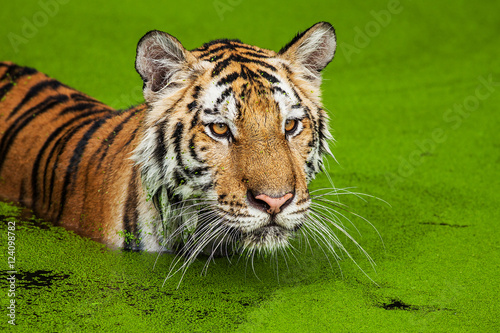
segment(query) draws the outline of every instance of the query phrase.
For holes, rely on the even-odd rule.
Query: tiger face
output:
[[[214,253],[227,251],[242,250],[271,252],[288,246],[290,238],[300,229],[308,215],[311,201],[307,185],[321,169],[323,154],[330,153],[327,141],[331,139],[326,112],[322,108],[320,97],[321,70],[333,59],[336,46],[334,30],[330,23],[322,22],[299,34],[277,53],[245,44],[237,40],[216,40],[191,51],[186,50],[177,39],[163,32],[151,31],[140,40],[137,50],[136,67],[144,82],[144,95],[149,111],[144,121],[143,136],[133,156],[140,168],[144,187],[154,203],[162,221],[163,228],[158,229],[157,235],[167,246],[174,247],[181,243],[185,251]]]

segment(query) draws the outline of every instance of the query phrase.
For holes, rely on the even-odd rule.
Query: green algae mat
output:
[[[206,258],[201,257],[190,267],[179,286],[180,273],[165,281],[174,255],[115,251],[36,218],[13,203],[0,203],[1,331],[38,332],[488,332],[500,332],[498,301],[500,294],[500,113],[500,3],[492,1],[477,5],[464,1],[375,1],[354,3],[343,1],[259,1],[239,0],[189,1],[91,1],[45,0],[3,3],[0,13],[0,59],[34,67],[114,107],[122,108],[142,102],[141,81],[134,69],[135,46],[140,37],[151,28],[167,31],[178,38],[190,50],[211,39],[226,37],[276,50],[288,42],[296,32],[322,20],[334,24],[339,42],[336,57],[324,72],[324,103],[330,114],[332,131],[337,141],[333,151],[339,163],[330,160],[327,168],[335,186],[381,198],[389,204],[370,197],[342,196],[341,201],[376,227],[351,214],[345,226],[376,262],[375,268],[350,240],[339,237],[358,264],[346,257],[338,262],[324,254],[320,247],[295,245],[301,252],[295,257],[257,258],[252,262],[243,258],[217,258],[204,270]],[[330,187],[328,178],[320,174],[310,188]],[[9,325],[13,313],[16,326]],[[14,233],[15,243],[7,243]],[[11,267],[17,271],[12,280]]]

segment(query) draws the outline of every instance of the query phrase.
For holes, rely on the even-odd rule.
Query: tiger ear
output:
[[[292,62],[303,66],[312,74],[315,79],[319,79],[321,70],[323,70],[333,58],[336,50],[336,40],[335,31],[332,25],[327,22],[319,22],[303,32],[298,34],[286,45],[278,52],[279,56]]]
[[[154,100],[158,92],[167,86],[172,80],[175,74],[182,70],[193,57],[182,45],[176,38],[164,32],[153,30],[144,35],[140,40],[137,47],[136,59],[135,66],[144,83],[144,96],[147,102]]]

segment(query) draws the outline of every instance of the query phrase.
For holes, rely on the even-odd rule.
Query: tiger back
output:
[[[133,200],[124,195],[134,182],[133,165],[127,158],[134,146],[130,145],[137,134],[145,105],[123,111],[117,111],[33,69],[3,62],[0,67],[0,197],[5,200],[17,201],[26,206],[32,208],[37,215],[88,237],[110,244],[121,244],[117,233],[109,234],[110,230],[121,228],[116,222],[116,216],[131,220],[133,212],[126,209],[126,205],[113,204]]]

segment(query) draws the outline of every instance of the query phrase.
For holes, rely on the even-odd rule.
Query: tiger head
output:
[[[150,31],[140,41],[137,49],[136,68],[144,82],[143,92],[149,110],[145,118],[142,138],[134,153],[134,159],[140,167],[144,186],[157,208],[163,224],[159,237],[172,246],[180,242],[189,251],[213,253],[225,246],[253,251],[274,251],[288,246],[290,238],[299,230],[308,216],[311,200],[308,189],[308,183],[322,167],[322,155],[330,153],[327,141],[332,138],[328,130],[328,119],[320,100],[321,72],[333,58],[336,47],[335,29],[328,23],[321,22],[300,33],[277,53],[242,43],[238,40],[215,40],[191,51],[186,50],[175,37],[160,31]]]

